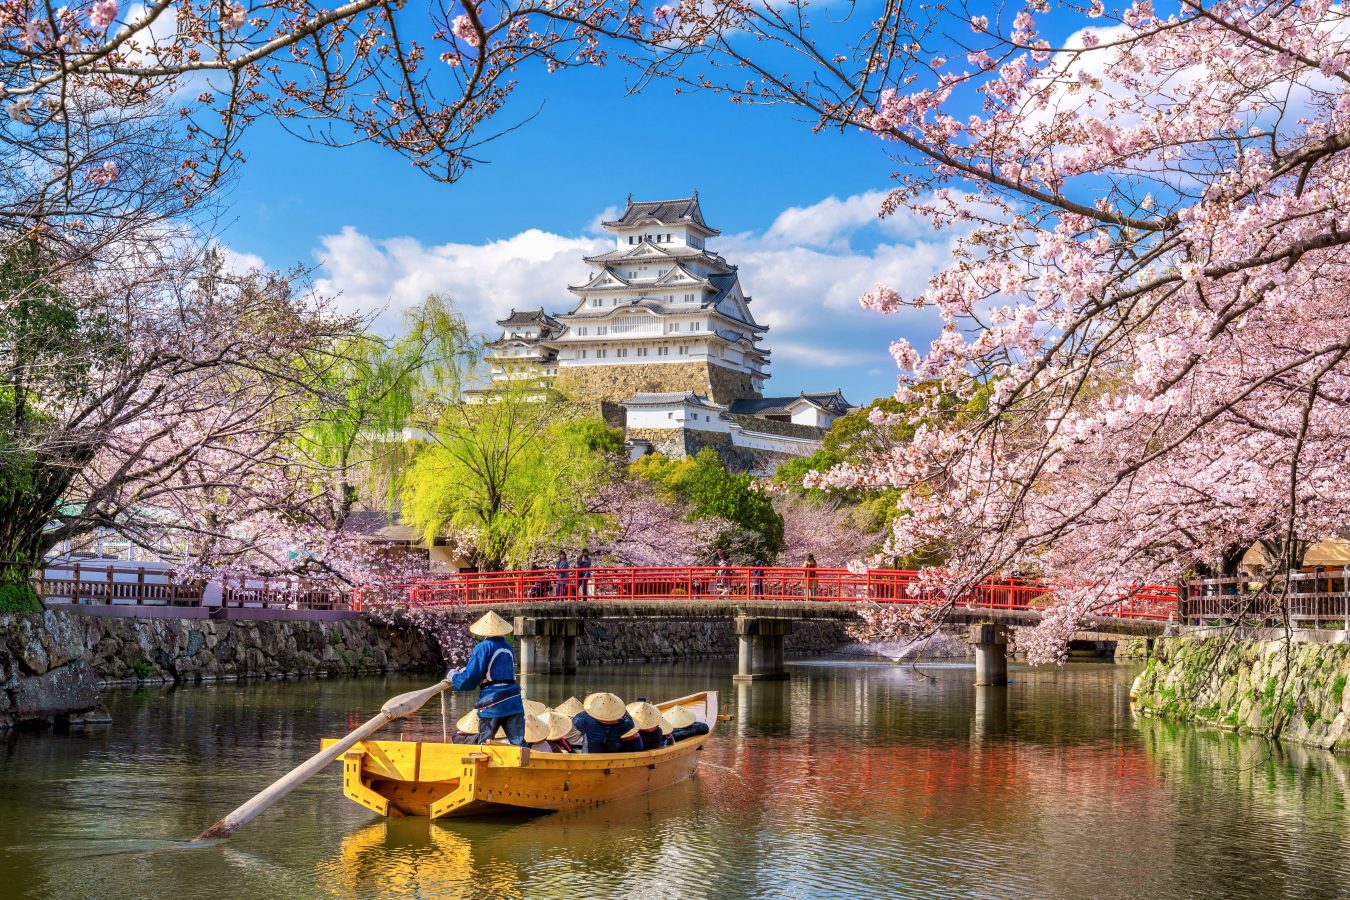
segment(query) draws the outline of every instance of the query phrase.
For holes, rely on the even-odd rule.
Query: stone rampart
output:
[[[1339,751],[1350,750],[1350,691],[1345,690],[1350,674],[1350,643],[1291,642],[1282,638],[1257,640],[1224,635],[1157,639],[1140,680],[1137,708],[1140,713]]]
[[[715,402],[725,404],[735,399],[760,396],[754,390],[750,375],[710,363],[709,362],[634,362],[622,364],[569,365],[561,366],[553,387],[574,402],[599,401],[622,402],[636,393],[692,392],[707,397]]]

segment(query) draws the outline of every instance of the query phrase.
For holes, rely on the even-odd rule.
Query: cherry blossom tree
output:
[[[180,247],[125,245],[141,254],[115,269],[84,264],[52,278],[40,255],[5,259],[0,284],[0,458],[5,463],[0,488],[0,562],[6,563],[1,581],[21,583],[52,548],[101,528],[118,531],[137,543],[210,558],[217,547],[237,544],[236,524],[294,506],[298,480],[290,445],[310,419],[309,397],[320,385],[317,376],[333,363],[327,348],[357,326],[351,319],[332,315],[286,275],[228,273],[218,254],[189,255]]]
[[[698,89],[720,91],[741,103],[786,103],[812,112],[821,127],[862,129],[893,148],[901,168],[881,215],[922,215],[955,236],[953,259],[921,292],[880,284],[862,302],[884,314],[908,305],[936,309],[943,330],[925,353],[896,341],[900,400],[914,400],[913,385],[933,379],[961,398],[988,391],[986,414],[967,422],[929,403],[911,442],[820,478],[818,484],[903,488],[907,514],[897,520],[890,550],[898,555],[941,539],[950,558],[924,574],[929,586],[955,604],[975,581],[993,573],[1038,574],[1058,584],[1057,605],[1026,645],[1034,659],[1053,659],[1080,618],[1147,582],[1173,582],[1261,539],[1280,549],[1284,570],[1296,568],[1299,541],[1341,532],[1347,507],[1350,308],[1346,269],[1350,253],[1350,22],[1343,7],[1326,2],[1175,2],[1016,4],[992,15],[972,15],[963,7],[890,5],[847,29],[815,27],[805,3],[734,3],[735,30],[717,28],[690,2],[676,8],[664,73]]]
[[[61,5],[45,0],[15,0],[0,12],[0,103],[11,123],[6,136],[12,139],[62,132],[72,98],[82,95],[156,96],[182,110],[183,132],[194,152],[180,176],[189,193],[211,183],[243,155],[241,137],[260,117],[275,120],[302,139],[340,146],[367,140],[393,149],[439,180],[453,180],[473,165],[480,144],[524,120],[494,122],[522,77],[606,62],[608,41],[640,41],[651,28],[640,3],[627,0],[438,0],[417,14],[396,0],[349,0],[330,7],[305,0],[162,0],[134,4],[119,0],[89,0]],[[116,176],[117,150],[111,147],[105,160],[88,160]]]
[[[884,537],[879,529],[871,530],[858,522],[859,507],[837,500],[779,495],[775,497],[774,507],[784,521],[784,544],[779,553],[781,564],[791,566],[799,565],[808,555],[812,555],[821,567],[838,568],[860,563],[876,553]]]
[[[674,499],[660,496],[650,485],[633,478],[618,477],[599,484],[587,499],[586,506],[598,523],[587,540],[595,558],[609,564],[640,567],[658,567],[703,564],[711,554],[712,543],[732,525],[719,518],[694,519],[688,506]]]

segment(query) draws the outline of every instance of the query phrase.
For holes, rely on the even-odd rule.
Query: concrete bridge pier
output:
[[[1007,634],[1004,626],[996,623],[983,623],[970,626],[969,641],[975,648],[975,684],[979,686],[1004,685],[1008,684],[1007,669]]]
[[[762,680],[786,679],[784,640],[791,629],[792,620],[784,619],[738,616],[735,620],[735,629],[738,639],[738,671],[732,680],[739,682]]]
[[[577,674],[577,638],[584,633],[584,621],[580,619],[515,617],[515,632],[519,641],[519,663],[521,675]]]

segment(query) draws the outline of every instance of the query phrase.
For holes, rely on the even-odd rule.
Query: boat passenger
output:
[[[513,633],[512,625],[495,612],[489,612],[470,626],[470,632],[483,639],[475,646],[465,668],[447,674],[454,689],[461,692],[478,688],[479,698],[476,708],[480,723],[478,743],[486,743],[501,727],[511,744],[525,746],[525,718],[520,687],[516,679],[514,653],[504,636]]]
[[[532,715],[537,716],[542,715],[547,711],[548,707],[544,704],[538,701],[533,700],[526,698],[522,698],[522,704],[524,711],[527,716]]]
[[[583,705],[581,701],[575,697],[569,697],[567,700],[555,707],[556,711],[566,717],[570,720],[583,710]]]
[[[582,745],[582,739],[580,734],[576,729],[570,718],[554,710],[548,710],[541,718],[550,726],[547,740],[551,752],[566,753],[580,752]]]
[[[534,752],[553,752],[547,740],[549,732],[549,725],[540,715],[526,715],[524,733],[526,745]]]
[[[692,711],[682,706],[677,706],[665,711],[665,717],[673,727],[672,742],[677,743],[688,738],[709,733],[709,727],[706,723],[699,721]]]
[[[458,744],[479,744],[478,735],[480,728],[480,722],[476,711],[472,711],[455,722],[456,733],[451,739],[451,743]]]
[[[635,727],[621,699],[614,694],[602,692],[588,695],[583,704],[583,710],[573,718],[573,723],[584,739],[584,753],[613,753],[622,751],[621,739]]]
[[[666,745],[666,737],[662,730],[663,717],[660,711],[655,705],[645,701],[638,701],[628,705],[627,710],[637,728],[642,750],[654,750]]]
[[[639,729],[634,725],[631,729],[620,736],[619,741],[619,752],[639,752],[643,750],[643,744]]]

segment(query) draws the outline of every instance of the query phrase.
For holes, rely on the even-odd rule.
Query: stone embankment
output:
[[[1243,639],[1227,635],[1158,639],[1140,679],[1136,709],[1143,714],[1195,723],[1332,750],[1350,750],[1350,692],[1345,691],[1350,674],[1350,644]]]
[[[326,622],[294,621],[215,621],[198,619],[86,617],[72,612],[48,610],[44,615],[18,614],[0,616],[0,728],[29,721],[78,724],[90,717],[81,715],[98,707],[100,687],[119,684],[196,682],[260,677],[341,676],[438,669],[443,665],[437,644],[415,628],[382,624],[357,618]]]
[[[588,620],[577,645],[578,662],[583,663],[611,663],[715,658],[736,656],[738,644],[732,619],[691,621],[669,620],[646,621],[638,620]],[[800,621],[794,623],[793,630],[787,637],[785,650],[789,654],[816,654],[834,652],[849,642],[841,623],[821,621]]]

